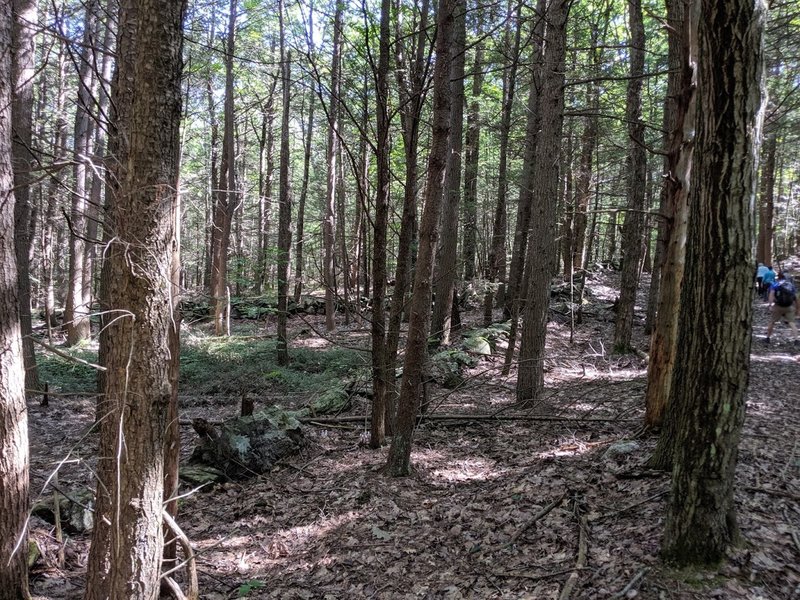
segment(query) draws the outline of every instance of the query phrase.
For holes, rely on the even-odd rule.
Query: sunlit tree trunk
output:
[[[12,101],[14,184],[15,190],[15,245],[17,264],[19,311],[25,367],[25,387],[30,390],[40,389],[32,336],[31,305],[30,255],[31,241],[29,234],[31,227],[31,169],[35,160],[32,149],[33,89],[35,69],[35,47],[34,36],[37,19],[37,6],[34,0],[13,0],[14,21],[13,26],[12,79],[14,86]]]
[[[73,138],[74,177],[70,215],[69,283],[65,311],[65,318],[67,333],[67,344],[73,345],[89,338],[91,333],[90,322],[90,292],[86,289],[84,280],[86,249],[89,169],[88,165],[92,158],[93,150],[93,132],[92,105],[95,93],[96,79],[93,67],[94,62],[93,55],[98,23],[97,15],[98,5],[97,0],[91,0],[86,4],[84,24],[83,46],[80,51],[78,90]]]
[[[671,488],[662,548],[664,558],[679,565],[712,565],[724,558],[727,549],[738,537],[734,500],[734,479],[749,376],[752,315],[752,258],[758,148],[761,132],[763,36],[767,4],[748,0],[699,0],[696,147],[692,188],[685,279],[682,288],[678,345],[680,349],[671,396],[678,425]]]
[[[440,0],[436,17],[436,62],[434,67],[431,147],[428,162],[428,176],[425,189],[425,206],[420,224],[419,251],[415,269],[408,336],[397,416],[397,423],[387,461],[387,469],[392,476],[407,476],[411,470],[411,447],[416,417],[420,402],[423,369],[427,353],[427,343],[430,327],[430,305],[432,286],[433,265],[437,241],[449,137],[451,104],[450,87],[450,61],[443,58],[448,57],[453,40],[455,13],[459,4],[456,0]]]
[[[211,296],[215,334],[220,335],[228,333],[226,317],[228,278],[228,256],[233,218],[237,203],[235,169],[234,112],[234,86],[233,63],[235,48],[235,31],[237,4],[238,0],[230,0],[225,59],[225,71],[226,75],[224,109],[223,138],[219,185],[214,205],[211,241],[212,248],[211,261]]]
[[[173,268],[181,106],[182,28],[185,3],[172,0],[127,0],[120,5],[117,74],[113,94],[116,132],[112,146],[115,153],[117,184],[110,189],[114,196],[108,203],[107,223],[114,236],[107,247],[102,302],[115,312],[101,340],[105,372],[103,406],[108,412],[101,421],[100,463],[96,515],[87,575],[87,598],[123,598],[135,600],[155,600],[159,596],[162,549],[162,516],[165,433],[172,390],[169,346],[174,306],[170,276]]]
[[[29,599],[27,565],[27,514],[29,502],[29,460],[27,415],[25,393],[25,371],[19,314],[18,281],[16,267],[14,224],[15,219],[14,176],[12,161],[12,111],[11,106],[14,80],[11,76],[12,11],[10,2],[4,2],[0,7],[0,105],[0,213],[0,330],[0,600]]]
[[[645,425],[654,429],[662,425],[669,398],[677,347],[680,294],[684,273],[693,155],[695,140],[695,94],[697,82],[694,65],[697,55],[695,13],[685,9],[682,0],[671,0],[667,4],[669,21],[675,25],[669,35],[669,50],[670,64],[675,71],[669,81],[665,123],[670,129],[663,191],[664,221],[662,227],[664,239],[664,257],[660,272],[660,290],[654,326],[650,342],[650,354],[645,402],[646,406]],[[671,447],[674,423],[668,423],[656,452],[651,460],[651,466],[664,468],[671,464],[671,452],[660,449]]]
[[[571,2],[567,0],[550,0],[545,16],[547,23],[544,40],[541,96],[540,101],[541,128],[537,138],[532,180],[537,183],[533,193],[530,238],[527,261],[531,269],[521,337],[516,396],[519,402],[525,403],[537,398],[543,388],[544,366],[544,350],[549,310],[550,284],[557,255],[555,241],[557,202],[559,195],[559,150],[562,138],[564,103],[564,69],[566,49],[566,24]]]

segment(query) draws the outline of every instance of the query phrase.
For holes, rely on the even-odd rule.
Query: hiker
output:
[[[764,300],[768,299],[770,288],[776,281],[776,273],[771,265],[768,265],[762,277],[762,284],[761,295]]]
[[[768,271],[768,267],[763,263],[757,263],[757,268],[755,276],[757,294],[762,298],[764,294],[763,284],[763,280],[764,274]]]
[[[770,319],[768,327],[765,342],[769,344],[774,324],[782,319],[788,324],[794,333],[794,342],[797,344],[800,339],[796,325],[795,320],[797,301],[797,295],[794,285],[786,277],[782,271],[777,274],[777,280],[769,287],[769,301],[771,309]]]

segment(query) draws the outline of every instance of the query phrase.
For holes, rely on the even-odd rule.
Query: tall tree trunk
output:
[[[175,235],[174,224],[179,155],[179,125],[181,113],[182,23],[186,3],[169,0],[127,0],[120,5],[117,73],[113,92],[117,133],[113,145],[117,162],[113,169],[119,183],[110,189],[114,196],[108,203],[107,223],[114,236],[106,251],[102,302],[115,311],[115,318],[106,325],[107,333],[101,336],[103,362],[106,368],[103,405],[109,412],[101,421],[100,463],[107,463],[99,471],[97,514],[87,576],[87,598],[122,598],[152,600],[158,598],[163,540],[161,531],[165,436],[171,392],[169,342],[174,307],[170,283]]]
[[[379,51],[376,79],[376,111],[377,115],[376,132],[377,136],[376,151],[377,188],[373,226],[372,295],[372,311],[371,334],[373,394],[370,433],[370,447],[376,449],[383,445],[385,439],[386,423],[387,382],[389,377],[385,344],[385,313],[384,309],[387,268],[386,256],[390,189],[389,93],[390,11],[390,0],[381,0]]]
[[[226,74],[222,152],[219,182],[213,212],[211,272],[211,295],[215,334],[220,335],[228,333],[226,315],[228,291],[228,256],[233,216],[237,204],[236,199],[234,127],[234,87],[233,64],[235,49],[235,31],[237,4],[239,0],[230,0],[225,59],[225,70]]]
[[[419,164],[418,154],[422,111],[425,104],[428,61],[426,55],[430,2],[423,0],[419,10],[419,22],[415,35],[409,38],[411,53],[405,53],[406,46],[400,41],[406,39],[396,23],[397,77],[402,109],[405,178],[403,204],[398,247],[394,290],[390,309],[385,350],[386,369],[389,374],[395,372],[403,315],[406,309],[406,299],[410,287],[412,252],[412,242],[415,228],[417,211]],[[393,432],[396,409],[397,379],[389,376],[386,385],[386,424],[388,434]]]
[[[527,261],[531,268],[521,340],[516,396],[519,402],[525,403],[537,398],[543,387],[544,351],[549,310],[550,286],[556,255],[555,235],[557,199],[559,195],[559,150],[562,138],[564,103],[564,69],[566,49],[566,26],[571,0],[551,0],[547,8],[546,17],[547,24],[544,41],[541,98],[541,127],[537,140],[532,181],[536,182],[532,200],[531,233]]]
[[[12,162],[12,108],[13,83],[11,58],[12,38],[12,8],[10,2],[4,2],[0,7],[0,117],[0,217],[0,321],[3,325],[0,329],[0,600],[29,599],[27,565],[27,516],[29,501],[29,459],[27,414],[25,392],[25,370],[19,314],[18,279],[16,268],[15,239],[14,174]]]
[[[12,34],[12,80],[14,84],[12,103],[14,183],[15,205],[15,227],[14,232],[18,283],[19,311],[25,369],[25,387],[30,390],[39,389],[38,373],[32,337],[31,305],[30,256],[31,240],[29,236],[31,217],[30,193],[32,180],[31,171],[35,158],[32,151],[32,130],[35,47],[34,36],[37,20],[37,6],[35,0],[14,0],[12,4],[14,20]]]
[[[478,230],[477,214],[478,186],[477,187],[480,143],[480,100],[484,77],[483,70],[483,42],[482,38],[483,18],[483,8],[478,4],[476,8],[477,14],[477,32],[479,39],[475,47],[474,63],[472,69],[472,98],[469,110],[466,137],[466,150],[464,164],[463,239],[463,245],[464,280],[469,281],[476,277],[477,234]]]
[[[336,207],[337,160],[339,153],[339,120],[341,48],[343,9],[343,2],[337,1],[335,10],[332,54],[330,99],[328,111],[327,179],[323,223],[323,244],[324,248],[323,267],[323,276],[325,287],[325,317],[326,331],[331,332],[335,330],[335,303],[336,291],[335,274],[336,266],[335,261]]]
[[[746,0],[701,0],[699,4],[696,142],[697,148],[693,167],[696,184],[691,190],[685,283],[681,295],[679,347],[672,397],[678,425],[672,484],[661,552],[667,560],[682,565],[712,565],[724,558],[728,546],[738,538],[734,499],[734,478],[748,383],[752,328],[752,254],[758,147],[761,125],[763,93],[763,30],[766,19],[767,5]]]
[[[650,357],[647,376],[645,426],[656,429],[662,425],[671,393],[671,382],[676,361],[680,296],[684,274],[689,213],[689,196],[691,188],[693,155],[695,140],[695,94],[697,83],[694,65],[697,59],[696,16],[692,10],[687,10],[681,0],[671,0],[667,3],[668,17],[671,23],[680,24],[680,29],[674,27],[669,36],[669,61],[673,72],[668,83],[668,101],[665,107],[665,125],[669,126],[669,140],[665,160],[666,174],[662,191],[664,259],[660,272],[660,290],[654,326],[650,341]],[[671,448],[674,433],[664,430],[656,452],[651,460],[651,466],[665,468],[672,464]],[[667,423],[669,430],[674,423]]]
[[[637,288],[639,280],[640,264],[643,249],[642,236],[646,186],[646,156],[641,102],[642,80],[644,73],[645,39],[641,0],[628,0],[629,25],[631,36],[629,44],[630,66],[630,76],[628,83],[626,106],[626,116],[629,136],[627,166],[627,207],[623,228],[623,256],[620,293],[615,324],[614,349],[619,352],[626,352],[630,350]]]
[[[461,198],[461,158],[463,145],[464,83],[466,39],[466,0],[456,0],[454,22],[453,44],[450,49],[451,80],[450,85],[451,103],[449,140],[441,219],[442,232],[435,261],[434,302],[431,326],[431,339],[443,345],[450,345],[451,319],[456,280],[459,206]],[[470,273],[469,280],[474,277],[476,234],[476,197],[468,198],[473,192],[477,195],[477,151],[479,127],[477,123],[477,98],[473,103],[474,112],[469,115],[471,129],[467,130],[467,165],[464,178],[472,177],[475,188],[469,180],[465,181],[464,200],[473,203],[471,207],[465,206],[463,227],[464,239],[465,276]],[[473,96],[479,96],[481,75],[474,73]],[[474,67],[479,68],[477,56]],[[470,164],[470,159],[474,159],[474,164]],[[471,253],[466,249],[471,245]]]
[[[508,375],[513,359],[517,333],[519,312],[522,305],[522,284],[525,267],[525,261],[534,185],[533,175],[537,138],[540,126],[539,94],[540,86],[538,69],[532,71],[532,76],[527,106],[526,132],[524,146],[524,154],[516,218],[516,222],[511,261],[509,268],[508,279],[503,310],[505,318],[510,319],[511,325],[502,374]],[[539,41],[533,53],[533,63],[538,65],[542,59],[541,49],[543,45],[547,0],[537,0],[536,21],[534,28],[534,38]]]
[[[290,227],[291,215],[290,165],[289,124],[291,72],[290,68],[291,54],[286,48],[284,22],[284,0],[279,0],[280,46],[282,90],[282,105],[279,180],[279,219],[277,269],[278,316],[277,321],[277,362],[281,365],[289,365],[288,343],[287,336],[289,273],[289,266],[291,243],[291,231]]]
[[[46,196],[46,203],[41,234],[41,264],[42,288],[44,300],[44,309],[49,341],[53,341],[52,330],[55,325],[54,254],[56,229],[55,217],[57,206],[60,200],[63,185],[62,176],[63,171],[59,168],[52,173],[48,182]],[[67,75],[64,43],[60,42],[57,62],[58,70],[55,115],[55,129],[53,136],[54,163],[65,163],[68,155],[67,142],[67,123],[65,110],[66,102],[66,85]]]
[[[763,149],[765,160],[762,171],[761,186],[761,193],[759,199],[759,218],[758,235],[756,247],[756,257],[758,262],[771,266],[773,262],[773,251],[775,182],[777,143],[777,133],[773,132],[766,136]]]
[[[205,74],[205,89],[207,104],[209,124],[209,187],[206,208],[206,242],[205,246],[203,278],[204,286],[209,296],[213,296],[211,274],[216,235],[214,225],[214,209],[217,196],[219,192],[218,168],[218,149],[219,129],[213,89],[213,71],[210,62]],[[216,3],[211,3],[211,11],[209,21],[209,30],[207,40],[208,47],[213,49],[216,39]]]
[[[69,261],[69,282],[65,313],[68,345],[74,345],[91,337],[89,295],[84,284],[85,243],[88,201],[88,175],[87,164],[92,158],[93,146],[92,106],[96,82],[93,57],[98,23],[97,16],[98,4],[97,0],[90,0],[86,5],[84,24],[83,46],[80,52],[79,65],[79,83],[73,139],[74,178],[70,216],[71,227]]]
[[[498,182],[498,191],[495,209],[486,278],[489,283],[484,298],[484,325],[489,326],[493,320],[493,310],[496,299],[498,305],[503,306],[505,293],[506,265],[507,212],[508,174],[508,149],[514,100],[515,96],[517,67],[519,58],[522,27],[521,18],[521,2],[517,3],[514,20],[511,13],[511,2],[509,1],[504,44],[509,53],[508,63],[504,66],[503,81],[503,95],[499,137]],[[514,32],[513,48],[510,43],[512,28]],[[494,285],[498,286],[495,294]]]
[[[430,306],[434,257],[436,250],[449,139],[451,102],[450,89],[450,61],[446,59],[454,40],[454,23],[460,4],[457,0],[440,0],[436,17],[436,62],[434,67],[431,147],[428,162],[428,175],[425,191],[425,205],[420,225],[419,250],[415,271],[410,320],[397,417],[397,427],[394,433],[387,461],[387,469],[392,476],[407,476],[411,470],[411,447],[415,422],[420,400],[423,371],[427,353],[427,343],[430,327]]]
[[[314,116],[316,100],[316,92],[310,93],[308,121],[305,134],[303,173],[297,213],[297,238],[295,242],[294,301],[299,304],[303,286],[304,260],[304,231],[305,209],[309,186],[313,134]]]

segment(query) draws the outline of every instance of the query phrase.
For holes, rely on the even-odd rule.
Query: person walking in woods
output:
[[[795,322],[797,299],[796,289],[792,283],[786,277],[782,271],[777,274],[777,280],[769,287],[768,297],[771,309],[770,321],[768,327],[765,342],[769,344],[774,325],[778,321],[782,319],[788,324],[794,333],[794,340],[795,344],[800,341],[800,337]]]
[[[769,269],[766,265],[762,263],[758,263],[756,272],[755,276],[757,293],[760,297],[764,297],[763,277]]]
[[[762,282],[761,295],[764,300],[768,300],[769,291],[771,286],[775,283],[776,279],[776,272],[774,271],[772,266],[768,265],[762,277]]]

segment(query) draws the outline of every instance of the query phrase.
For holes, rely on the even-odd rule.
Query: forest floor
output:
[[[214,486],[189,495],[181,501],[179,521],[197,552],[201,599],[218,600],[243,597],[292,599],[509,598],[779,599],[800,597],[800,393],[798,385],[800,354],[786,326],[778,325],[769,346],[764,343],[767,305],[756,299],[747,418],[740,450],[735,499],[743,542],[716,571],[672,570],[658,559],[669,486],[668,474],[639,474],[657,439],[639,438],[647,364],[636,355],[610,355],[616,274],[603,270],[586,282],[591,293],[583,321],[570,341],[570,323],[555,313],[548,327],[545,396],[532,408],[521,410],[514,406],[515,371],[502,378],[500,353],[482,359],[456,391],[433,386],[431,414],[496,415],[518,419],[425,420],[414,435],[413,476],[393,480],[382,473],[388,449],[370,450],[362,445],[363,423],[305,427],[306,448],[266,476]],[[61,464],[58,487],[67,493],[92,486],[88,465],[96,449],[97,434],[87,434],[93,419],[94,397],[69,394],[52,398],[48,408],[30,402],[33,495],[38,498],[47,477]],[[35,599],[78,599],[84,586],[88,534],[74,534],[67,539],[65,565],[58,567],[52,526],[34,517],[32,529],[43,553],[31,571]],[[189,388],[181,390],[182,421],[199,416],[217,419],[235,415],[241,398],[235,393],[207,393]],[[292,345],[328,350],[339,344],[368,346],[368,324],[342,327],[328,339],[319,338],[303,321],[293,320]],[[635,346],[646,353],[648,346],[642,333],[643,307],[638,307]],[[273,390],[253,390],[258,406],[276,401]],[[357,396],[348,415],[367,414],[368,401]],[[183,427],[184,455],[190,452],[196,438],[190,427]],[[306,403],[310,399],[283,393],[279,401],[288,406]],[[477,326],[480,309],[465,313],[465,327]],[[321,331],[323,316],[307,320]],[[264,329],[257,335],[274,336],[274,324]]]

